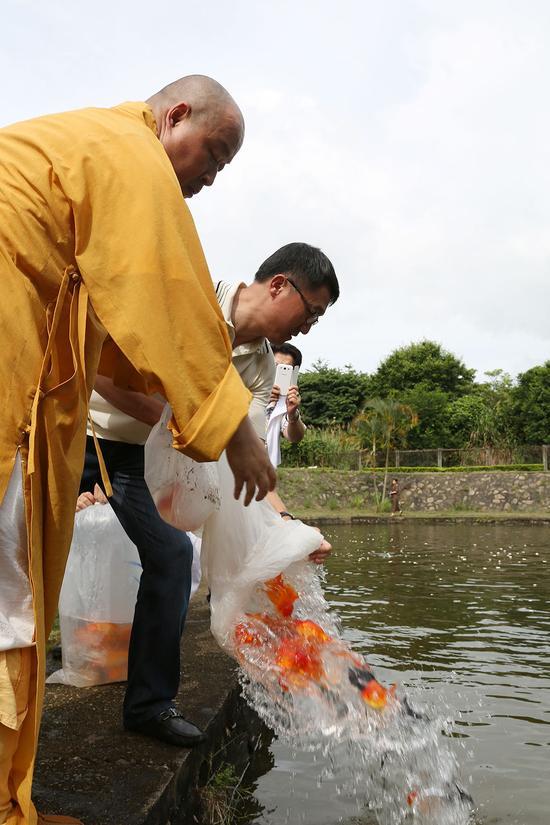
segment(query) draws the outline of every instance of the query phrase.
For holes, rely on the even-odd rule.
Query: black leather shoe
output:
[[[137,723],[123,723],[126,729],[181,747],[192,747],[205,741],[207,737],[200,729],[185,719],[175,708],[170,707],[148,721]]]

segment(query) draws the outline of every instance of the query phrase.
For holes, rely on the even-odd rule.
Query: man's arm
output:
[[[115,385],[111,379],[105,376],[97,375],[94,388],[105,400],[124,413],[141,422],[153,426],[159,421],[166,402],[139,392],[121,389]]]
[[[302,440],[305,434],[306,428],[300,416],[300,409],[301,399],[297,386],[291,386],[288,392],[286,401],[287,413],[287,425],[283,430],[283,434],[288,441],[292,443],[296,443]]]

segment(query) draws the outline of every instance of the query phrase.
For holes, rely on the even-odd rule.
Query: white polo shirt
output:
[[[276,368],[273,353],[270,345],[266,338],[262,337],[248,343],[243,344],[233,348],[232,360],[245,385],[253,395],[249,410],[249,416],[256,432],[261,439],[265,441],[266,433],[266,418],[265,414],[275,377]],[[232,284],[221,281],[216,284],[216,296],[226,323],[229,336],[232,344],[236,335],[234,326],[231,316],[234,300],[239,289],[247,286],[243,282]]]
[[[126,443],[144,445],[153,427],[126,414],[111,404],[94,390],[91,395],[89,403],[89,410],[94,426],[97,437],[103,439]],[[88,421],[87,434],[91,437],[92,431]]]

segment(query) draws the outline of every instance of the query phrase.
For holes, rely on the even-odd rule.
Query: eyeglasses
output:
[[[299,288],[291,279],[287,277],[287,280],[299,294],[301,298],[308,315],[304,321],[311,326],[317,324],[322,313],[315,309],[307,300]]]

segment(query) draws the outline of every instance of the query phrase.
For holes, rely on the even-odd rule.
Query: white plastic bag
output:
[[[220,501],[218,485],[217,462],[198,463],[172,447],[172,434],[166,426],[171,416],[171,407],[167,404],[160,420],[151,432],[145,446],[145,479],[161,517],[172,526],[185,531],[195,531],[203,525],[208,517],[219,505]]]
[[[190,599],[191,599],[200,586],[201,578],[201,552],[202,538],[189,531],[187,534],[191,542],[193,550],[193,555],[191,575],[191,582]]]
[[[2,553],[1,581],[2,593],[0,604],[0,651],[21,647],[26,647],[33,644],[35,626],[32,591],[29,575],[28,548],[24,498],[22,482],[22,468],[21,457],[18,450],[7,489],[0,503],[0,546]]]
[[[248,610],[253,592],[259,584],[276,576],[295,562],[306,559],[319,546],[323,538],[319,532],[299,521],[284,521],[268,502],[253,500],[247,508],[233,496],[234,480],[224,452],[218,463],[221,505],[219,509],[210,516],[204,525],[201,556],[203,573],[206,577],[211,591],[211,630],[219,644],[233,654],[234,642],[233,631],[241,616]]]
[[[59,600],[59,609],[62,652],[62,669],[52,674],[47,681],[51,683],[63,683],[81,687],[126,680],[128,647],[141,571],[141,566],[137,549],[126,535],[110,505],[97,503],[76,514],[73,538]]]
[[[268,421],[266,435],[266,441],[269,458],[274,467],[278,467],[281,462],[281,452],[280,448],[281,428],[284,418],[287,413],[286,400],[286,396],[281,395],[272,411]]]

